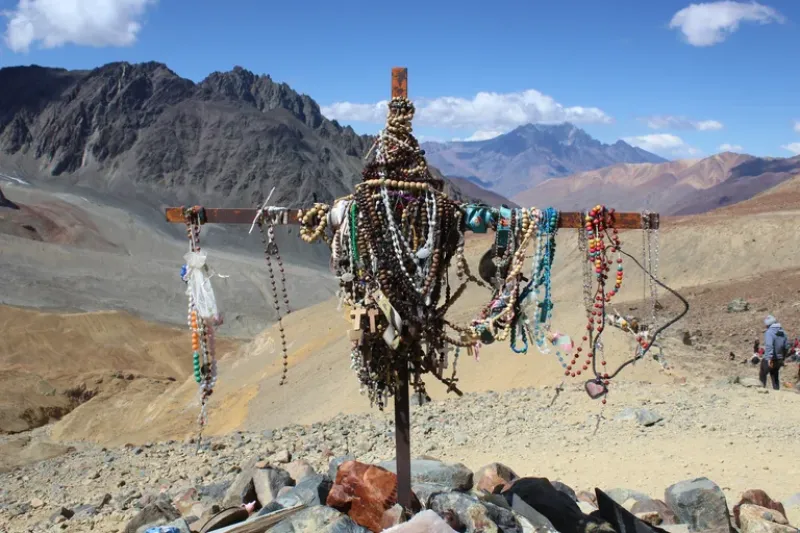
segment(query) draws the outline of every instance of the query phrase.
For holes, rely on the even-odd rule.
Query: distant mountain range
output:
[[[540,125],[530,124],[519,127],[510,132],[485,141],[455,142],[428,142],[423,144],[429,162],[447,176],[457,176],[465,178],[480,186],[509,197],[534,186],[550,178],[565,176],[581,171],[597,169],[618,163],[661,163],[667,160],[642,149],[634,147],[620,140],[611,145],[602,143],[570,123],[554,125]]]
[[[637,211],[645,208],[665,214],[680,215],[702,213],[747,200],[800,174],[800,156],[792,158],[760,158],[747,155],[726,152],[702,159],[681,160],[657,164],[620,164],[592,171],[578,173],[564,178],[550,179],[514,196],[513,200],[522,205],[553,206],[562,210],[579,210],[598,203],[611,205],[620,210]]]
[[[35,66],[0,68],[0,162],[6,168],[18,169],[27,179],[52,179],[102,190],[169,193],[181,201],[211,203],[222,206],[253,206],[276,186],[273,202],[290,206],[306,205],[314,200],[327,201],[348,194],[361,179],[363,158],[375,137],[361,135],[322,116],[318,104],[307,95],[302,95],[265,75],[258,76],[238,66],[228,72],[214,72],[198,84],[177,75],[164,64],[154,62],[138,64],[117,62],[85,72]],[[450,188],[452,197],[466,198],[455,185]]]

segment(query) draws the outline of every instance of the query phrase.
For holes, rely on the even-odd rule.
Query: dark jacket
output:
[[[774,323],[766,329],[764,336],[764,360],[775,359],[783,359],[788,352],[789,348],[789,344],[788,337],[779,323]]]

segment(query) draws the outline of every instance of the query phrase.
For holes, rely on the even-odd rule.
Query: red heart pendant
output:
[[[590,380],[585,383],[585,389],[590,398],[595,399],[599,398],[604,395],[608,392],[606,387],[603,383],[598,380]]]

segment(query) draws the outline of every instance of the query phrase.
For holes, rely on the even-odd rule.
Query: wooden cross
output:
[[[399,384],[394,399],[395,406],[396,448],[398,487],[398,502],[407,509],[411,509],[410,440],[409,390],[408,365],[403,354],[398,352],[398,362],[397,371]],[[197,209],[202,211],[201,223],[224,224],[251,224],[260,213],[258,208],[203,208],[198,206]],[[361,322],[365,313],[370,319],[370,329],[373,333],[376,328],[375,318],[378,313],[377,309],[354,308],[350,314],[354,328],[350,333],[350,339],[360,342],[363,337]],[[619,229],[644,229],[643,213],[615,213],[615,227]],[[393,97],[407,97],[407,68],[392,68],[392,82],[391,93]],[[559,212],[558,228],[584,229],[584,213],[574,212]],[[168,207],[166,211],[166,221],[173,223],[185,223],[185,207]],[[407,350],[410,343],[419,342],[419,333],[411,329],[398,348],[400,352]],[[299,210],[289,210],[283,218],[282,223],[300,225]],[[648,215],[649,228],[658,230],[660,221],[657,212]],[[474,355],[473,349],[469,346],[468,353]]]
[[[367,312],[366,308],[355,307],[350,312],[350,316],[353,320],[353,330],[361,330],[361,324],[363,317]]]

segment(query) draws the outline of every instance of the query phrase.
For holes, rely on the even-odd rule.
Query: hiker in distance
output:
[[[764,335],[764,355],[761,362],[759,378],[763,386],[767,387],[767,375],[769,374],[772,384],[773,389],[780,390],[779,373],[780,369],[789,350],[789,342],[788,337],[782,327],[771,314],[765,318],[764,323],[766,327]]]

